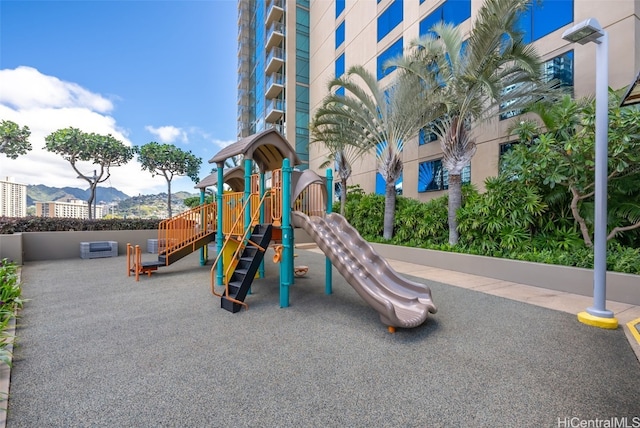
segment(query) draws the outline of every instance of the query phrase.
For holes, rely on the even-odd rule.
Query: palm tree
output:
[[[416,94],[422,82],[410,75],[401,74],[386,88],[380,87],[375,76],[361,66],[353,66],[344,75],[329,82],[329,94],[323,101],[314,118],[314,127],[322,132],[333,133],[356,148],[355,153],[359,155],[369,152],[375,152],[379,172],[385,181],[385,207],[383,237],[388,240],[392,238],[395,215],[396,190],[395,184],[402,172],[402,152],[405,142],[416,134],[424,118],[423,110],[425,105]],[[345,95],[336,94],[335,90],[345,88]]]
[[[476,150],[472,128],[491,119],[501,112],[500,106],[508,106],[508,110],[516,110],[548,93],[548,85],[542,82],[540,59],[533,46],[525,44],[522,40],[522,33],[517,30],[518,15],[529,6],[530,0],[486,0],[479,10],[467,39],[461,29],[448,24],[438,23],[432,27],[431,32],[412,42],[410,54],[388,63],[419,77],[430,96],[427,102],[433,102],[434,96],[446,106],[446,113],[434,130],[439,137],[443,155],[442,163],[449,173],[448,213],[449,227],[449,243],[454,246],[458,241],[456,213],[462,202],[461,191],[461,174],[464,167],[469,164]]]
[[[340,183],[340,214],[344,216],[347,193],[347,183],[352,173],[352,164],[358,157],[358,148],[354,146],[349,138],[350,132],[348,127],[354,125],[351,123],[338,123],[333,125],[329,124],[320,125],[315,118],[310,125],[311,143],[324,145],[328,151],[327,160],[320,165],[320,168],[326,168],[333,165]]]

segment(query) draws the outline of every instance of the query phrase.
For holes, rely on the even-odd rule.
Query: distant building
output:
[[[26,202],[27,192],[27,186],[23,184],[15,183],[13,177],[6,177],[6,180],[0,180],[0,216],[13,217],[25,217],[27,214],[27,206]]]
[[[89,218],[89,212],[87,202],[82,200],[74,199],[69,199],[66,201],[40,202],[36,202],[36,216],[40,217],[61,218]],[[103,217],[104,206],[98,205],[96,208],[95,218],[98,219]]]

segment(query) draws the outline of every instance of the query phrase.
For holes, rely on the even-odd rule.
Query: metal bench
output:
[[[117,241],[95,241],[91,242],[80,242],[80,255],[82,259],[87,259],[107,257],[114,257],[118,256],[118,245]]]

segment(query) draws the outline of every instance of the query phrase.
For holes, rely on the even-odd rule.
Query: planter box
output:
[[[438,268],[508,281],[559,291],[588,296],[593,296],[593,270],[589,269],[529,262],[447,252],[383,244],[371,243],[382,257]],[[607,299],[634,305],[640,305],[640,276],[621,273],[607,272],[606,278],[607,284]]]

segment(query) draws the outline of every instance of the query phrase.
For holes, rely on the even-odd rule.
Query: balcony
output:
[[[266,50],[280,45],[284,39],[285,31],[285,25],[279,22],[274,22],[268,27],[267,34],[267,39]]]
[[[270,50],[266,60],[266,73],[270,74],[277,71],[281,69],[284,64],[284,49],[277,47]]]
[[[267,99],[272,99],[277,97],[281,93],[284,88],[284,76],[279,73],[274,73],[267,78],[266,84],[267,90],[265,95]]]
[[[266,25],[270,25],[271,23],[280,21],[284,13],[283,0],[272,0],[268,1],[267,5],[268,13],[267,11]]]
[[[265,121],[271,123],[275,123],[281,119],[284,114],[284,100],[280,99],[272,99],[267,102],[266,109],[266,114]]]

